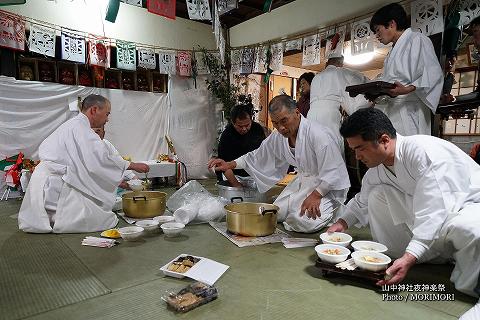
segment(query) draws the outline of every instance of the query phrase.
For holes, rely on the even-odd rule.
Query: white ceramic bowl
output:
[[[368,241],[364,240],[362,241],[355,241],[351,243],[351,245],[355,251],[372,251],[382,253],[384,253],[389,250],[386,246],[380,243],[372,241]]]
[[[161,216],[157,216],[153,218],[154,220],[159,222],[161,224],[169,222],[173,222],[175,217],[171,216],[159,215]]]
[[[140,191],[144,188],[142,180],[138,179],[133,179],[135,180],[131,180],[127,181],[127,183],[132,190],[135,191]]]
[[[320,244],[315,247],[315,250],[319,258],[323,261],[329,263],[339,263],[346,260],[350,253],[350,250],[343,246],[331,244]],[[329,250],[334,250],[338,252],[340,253],[338,254],[334,254],[325,252]]]
[[[329,234],[325,232],[325,233],[320,234],[320,238],[324,244],[333,244],[341,246],[346,247],[349,245],[352,240],[352,238],[349,234],[338,232],[336,232]]]
[[[135,223],[135,225],[140,227],[144,228],[145,231],[150,232],[159,231],[159,221],[158,221],[150,219],[146,220],[140,220]]]
[[[379,271],[387,269],[388,265],[391,261],[390,257],[382,253],[371,251],[356,251],[352,253],[352,257],[356,265],[360,268],[365,270],[374,271]],[[375,262],[367,261],[364,257],[374,258],[380,260],[379,262]]]
[[[185,226],[184,224],[176,222],[167,222],[169,223],[165,223],[160,226],[166,237],[175,237],[180,235]]]
[[[122,238],[127,241],[133,241],[137,240],[141,238],[144,230],[144,228],[137,226],[127,226],[129,227],[118,228]]]

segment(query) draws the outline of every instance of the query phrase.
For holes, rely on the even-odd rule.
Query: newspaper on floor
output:
[[[284,238],[283,237],[282,242],[285,248],[296,248],[312,246],[316,246],[319,242],[317,239],[305,238]]]
[[[117,242],[113,239],[108,239],[97,237],[87,236],[86,238],[82,240],[82,245],[87,246],[92,246],[96,247],[109,248],[113,247],[116,243]]]
[[[282,241],[282,239],[290,237],[288,234],[283,231],[276,228],[275,232],[271,235],[262,237],[246,237],[233,234],[227,231],[227,226],[226,222],[210,222],[209,224],[216,230],[223,235],[232,242],[239,247],[244,247],[260,245],[271,243],[277,243]]]

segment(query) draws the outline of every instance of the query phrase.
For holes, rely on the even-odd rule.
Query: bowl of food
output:
[[[349,245],[352,240],[352,237],[348,234],[339,232],[329,233],[325,232],[325,233],[320,234],[320,238],[324,244],[333,244],[341,246],[346,247]]]
[[[153,220],[154,219],[151,219],[147,220],[140,220],[135,223],[137,227],[138,226],[144,228],[145,231],[149,233],[152,233],[156,231],[159,231],[159,221]]]
[[[346,260],[350,253],[350,250],[343,246],[332,244],[320,244],[315,247],[315,250],[319,258],[323,261],[329,263],[339,263]]]
[[[175,237],[180,235],[185,227],[185,225],[181,223],[175,222],[168,222],[166,223],[165,223],[160,226],[162,230],[166,237]]]
[[[172,222],[174,221],[174,217],[172,216],[166,216],[160,215],[162,216],[157,216],[153,218],[155,220],[159,222],[159,224],[167,223],[168,222]]]
[[[140,191],[144,189],[143,181],[139,179],[135,179],[127,181],[127,183],[129,186],[131,190],[136,191]]]
[[[141,238],[144,230],[144,228],[137,226],[127,226],[129,227],[125,227],[118,229],[118,230],[122,238],[127,241],[133,241],[137,240]]]
[[[387,268],[391,261],[391,258],[386,255],[385,254],[373,251],[356,251],[352,253],[352,257],[356,265],[360,268],[365,270],[374,271],[379,271],[387,269]]]
[[[351,245],[355,251],[372,251],[382,253],[388,252],[388,248],[384,245],[378,242],[362,240],[363,241],[355,241],[351,243]]]

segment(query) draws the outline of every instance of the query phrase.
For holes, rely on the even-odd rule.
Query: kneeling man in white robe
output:
[[[19,212],[18,221],[20,229],[26,232],[41,233],[58,233],[91,232],[103,230],[113,227],[117,224],[118,220],[115,214],[111,211],[115,201],[114,192],[122,180],[126,170],[130,169],[139,172],[149,172],[149,167],[145,164],[125,161],[121,156],[111,154],[105,144],[92,129],[92,127],[102,127],[108,120],[111,108],[110,102],[104,97],[97,95],[90,95],[83,100],[81,113],[63,124],[41,143],[39,150],[40,163],[36,168],[32,176]]]
[[[343,231],[354,225],[365,225],[369,224],[373,239],[389,247],[388,255],[397,259],[386,271],[392,278],[388,280],[378,281],[378,285],[399,283],[403,280],[411,267],[416,263],[455,260],[455,267],[450,278],[458,290],[466,294],[477,297],[480,293],[479,275],[480,271],[480,167],[464,152],[450,142],[426,135],[417,135],[406,137],[397,134],[391,122],[386,115],[377,109],[367,108],[354,112],[342,125],[340,132],[354,151],[357,158],[370,168],[363,179],[361,190],[346,206],[338,216],[338,221],[329,228],[328,232]]]
[[[295,101],[289,95],[281,95],[272,99],[269,105],[269,113],[273,125],[277,130],[264,140],[259,148],[233,161],[227,162],[221,159],[213,159],[209,161],[209,167],[222,171],[236,168],[245,170],[255,179],[259,192],[265,192],[283,178],[290,164],[296,166],[298,173],[297,178],[288,185],[273,203],[281,208],[276,219],[284,224],[285,228],[290,231],[305,232],[316,232],[330,222],[337,207],[345,201],[347,192],[350,185],[347,170],[338,146],[330,129],[304,118],[296,107]]]

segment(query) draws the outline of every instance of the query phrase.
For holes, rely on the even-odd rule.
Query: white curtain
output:
[[[158,154],[167,152],[167,145],[164,137],[167,133],[171,136],[181,161],[186,164],[189,178],[203,178],[209,175],[206,164],[211,155],[215,138],[215,119],[209,93],[204,84],[204,78],[197,78],[198,89],[193,89],[193,80],[173,76],[169,82],[169,93],[167,94],[72,86],[50,83],[16,80],[12,78],[0,76],[0,159],[23,152],[27,158],[38,159],[38,148],[41,142],[59,126],[78,112],[70,110],[76,105],[78,97],[83,98],[92,93],[103,95],[111,101],[112,109],[110,120],[106,126],[106,138],[115,145],[121,155],[129,155],[135,161],[155,159]]]

